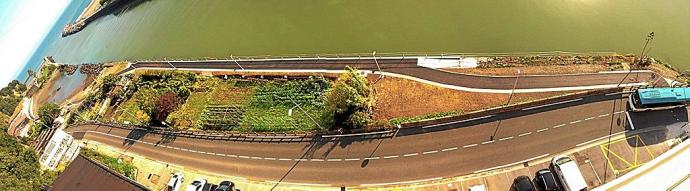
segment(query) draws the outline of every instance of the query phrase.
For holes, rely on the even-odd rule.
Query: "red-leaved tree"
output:
[[[158,122],[163,122],[168,116],[171,113],[177,109],[180,103],[180,99],[175,93],[171,92],[166,92],[159,97],[156,103],[156,108],[155,113],[154,120]]]

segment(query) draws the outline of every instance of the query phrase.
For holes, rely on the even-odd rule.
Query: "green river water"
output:
[[[682,69],[690,69],[690,1],[686,0],[483,0],[479,1],[449,0],[201,0],[152,0],[116,16],[112,15],[97,20],[75,35],[57,40],[47,53],[60,62],[83,63],[122,60],[173,58],[225,57],[231,54],[243,56],[260,55],[316,54],[335,53],[396,52],[445,52],[490,53],[553,51],[588,52],[617,52],[638,54],[644,44],[645,35],[652,31],[656,33],[649,54]]]

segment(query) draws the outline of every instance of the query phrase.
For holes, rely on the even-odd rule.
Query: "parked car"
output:
[[[203,187],[206,185],[207,181],[206,179],[200,178],[199,178],[190,183],[190,185],[188,185],[186,191],[202,191]]]
[[[511,190],[514,191],[536,191],[536,189],[534,186],[534,185],[528,176],[519,176],[513,182]]]
[[[561,190],[555,175],[548,169],[544,169],[537,171],[535,176],[534,183],[540,190],[545,191],[557,191]]]
[[[587,189],[587,184],[585,180],[576,163],[570,157],[564,156],[558,156],[553,158],[551,166],[553,171],[557,176],[560,181],[562,186],[563,186],[563,190],[568,191],[581,191]]]
[[[166,187],[168,191],[179,191],[182,183],[184,180],[183,174],[180,172],[178,172],[173,174],[168,182]]]
[[[231,181],[222,181],[215,190],[216,191],[235,191],[235,184]]]

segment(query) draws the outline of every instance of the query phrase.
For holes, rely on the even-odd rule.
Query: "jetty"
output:
[[[118,11],[134,5],[136,5],[149,0],[111,0],[106,3],[102,5],[95,11],[91,15],[85,16],[87,13],[86,9],[77,21],[68,24],[63,28],[62,37],[65,37],[76,33],[84,29],[91,22],[96,20],[101,17],[114,13]],[[92,4],[87,7],[93,6],[98,3],[98,0],[93,0]]]

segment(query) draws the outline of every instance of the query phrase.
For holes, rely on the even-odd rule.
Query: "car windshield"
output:
[[[556,162],[556,164],[561,165],[567,163],[571,161],[571,159],[567,157],[565,157],[558,159]]]

